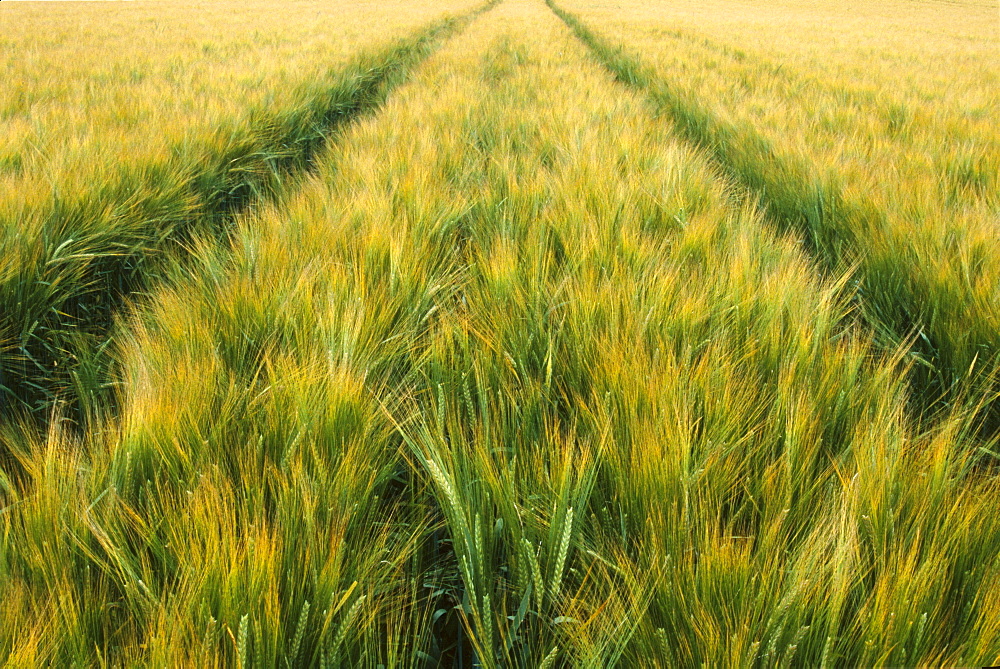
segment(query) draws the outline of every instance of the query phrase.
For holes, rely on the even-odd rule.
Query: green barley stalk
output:
[[[554,664],[558,656],[559,652],[559,646],[555,646],[548,654],[543,660],[541,664],[539,665],[539,669],[550,669]]]
[[[453,513],[460,519],[463,517],[460,512],[461,507],[456,493],[448,478],[438,464],[433,459],[427,458],[427,466],[432,477],[442,489]]]
[[[526,539],[522,537],[522,549],[525,555],[526,562],[530,565],[532,578],[534,583],[535,590],[536,606],[539,613],[541,612],[545,590],[545,586],[540,567],[539,562],[530,542]]]
[[[475,516],[475,545],[476,555],[481,561],[485,555],[482,536],[480,517],[478,513]]]
[[[665,629],[661,627],[662,628],[657,628],[657,636],[664,653],[669,653],[670,649],[669,643]]]
[[[572,529],[574,512],[571,507],[567,510],[562,539],[560,545],[552,582],[551,589],[553,599],[557,598],[561,589],[561,584],[563,571],[568,553]]]
[[[201,654],[201,660],[202,664],[207,666],[209,663],[209,658],[211,651],[215,644],[216,619],[210,616],[208,622],[203,640]]]
[[[310,607],[310,602],[306,600],[301,611],[297,625],[290,653],[289,659],[293,661],[297,660],[301,643],[303,638],[308,618]]]
[[[482,622],[483,632],[485,639],[485,650],[492,653],[493,645],[493,616],[490,596],[488,593],[483,596],[483,613]]]
[[[832,636],[828,636],[824,644],[823,652],[822,652],[820,668],[824,669],[828,666],[829,654],[832,646],[833,638]]]
[[[361,595],[350,608],[339,625],[338,629],[333,641],[331,650],[332,654],[331,661],[331,666],[339,666],[339,657],[340,649],[355,619],[359,613],[367,595]]]
[[[238,642],[237,646],[239,667],[242,669],[247,667],[248,655],[247,651],[248,641],[248,614],[244,614],[241,618],[238,633]]]

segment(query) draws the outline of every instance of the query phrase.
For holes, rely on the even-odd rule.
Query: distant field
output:
[[[303,103],[302,97],[323,84],[362,49],[386,43],[443,14],[473,6],[467,2],[401,5],[381,2],[325,3],[303,0],[284,3],[280,13],[268,11],[268,2],[225,2],[195,3],[167,0],[147,3],[59,3],[55,5],[27,4],[0,8],[0,47],[6,55],[0,67],[5,84],[0,91],[0,156],[4,209],[43,204],[56,181],[63,190],[85,188],[125,167],[169,159],[179,150],[196,151],[219,131],[244,123],[250,110],[264,106],[285,112]]]
[[[284,4],[279,14],[266,3],[77,3],[0,7],[0,44],[5,54],[0,92],[0,355],[5,367],[0,404],[16,404],[44,415],[65,390],[89,397],[100,363],[89,354],[103,345],[121,295],[144,289],[160,258],[193,235],[227,227],[223,218],[255,197],[276,190],[287,175],[303,168],[336,124],[376,101],[401,64],[412,64],[428,38],[413,33],[435,19],[473,6],[466,2],[425,4],[357,3],[336,6],[307,0]]]
[[[915,353],[935,367],[938,390],[949,386],[983,355],[993,356],[1000,347],[1000,243],[996,234],[1000,201],[1000,132],[995,122],[1000,103],[1000,16],[995,5],[929,2],[777,2],[766,5],[731,1],[703,3],[565,4],[613,46],[622,44],[650,74],[644,85],[687,131],[688,136],[712,151],[722,167],[754,192],[781,223],[800,229],[820,263],[841,271],[856,263],[867,317],[895,346],[916,335]]]
[[[408,667],[980,666],[1000,663],[1000,486],[997,482],[1000,342],[1000,154],[997,7],[955,2],[656,1],[526,0],[338,4],[170,3],[2,5],[0,17],[0,397],[0,660],[5,666]]]

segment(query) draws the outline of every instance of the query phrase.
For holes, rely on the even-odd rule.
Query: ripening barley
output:
[[[278,9],[219,3],[194,16],[179,4],[0,9],[0,41],[24,57],[7,63],[0,98],[0,303],[0,658],[12,666],[354,666],[363,667],[962,666],[1000,663],[1000,529],[994,379],[996,163],[996,40],[982,7],[963,1],[945,4],[715,0],[601,4],[590,0],[347,4],[297,0]]]

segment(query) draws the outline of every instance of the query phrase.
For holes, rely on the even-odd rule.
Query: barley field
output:
[[[0,662],[9,667],[944,667],[1000,664],[1000,216],[1000,13],[995,5],[961,0],[705,0],[420,0],[160,2],[0,5],[0,637]]]

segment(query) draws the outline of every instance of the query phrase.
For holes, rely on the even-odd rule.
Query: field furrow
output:
[[[6,420],[0,431],[0,663],[11,666],[526,668],[710,666],[980,666],[1000,663],[1000,481],[985,463],[999,451],[979,418],[992,398],[969,383],[933,412],[913,411],[912,342],[874,309],[868,215],[891,227],[884,201],[816,178],[814,154],[794,152],[720,102],[692,96],[716,70],[747,79],[746,96],[844,95],[862,117],[876,113],[862,86],[847,89],[814,73],[810,54],[779,73],[780,53],[657,26],[595,25],[542,0],[506,0],[428,27],[381,51],[363,115],[354,106],[332,142],[316,141],[293,167],[250,168],[257,185],[226,210],[223,235],[200,229],[184,232],[184,261],[136,263],[144,293],[118,310],[105,355],[107,391],[91,395],[87,422]],[[639,57],[611,29],[645,35],[693,66],[674,83],[654,50]],[[789,13],[801,0],[768,0]]]
[[[463,18],[441,18],[395,41],[383,38],[345,59],[345,63],[299,85],[279,104],[271,101],[244,108],[212,130],[200,126],[204,119],[179,119],[191,123],[193,135],[159,152],[148,148],[140,159],[126,155],[104,166],[99,158],[86,174],[63,176],[53,165],[41,164],[35,172],[49,171],[52,187],[39,186],[40,175],[28,173],[11,183],[11,194],[0,199],[0,244],[0,406],[8,416],[26,411],[47,417],[57,402],[89,411],[108,384],[106,350],[116,317],[129,298],[150,288],[152,278],[178,260],[195,240],[214,238],[224,243],[235,213],[278,193],[311,165],[316,152],[347,122],[375,106],[444,38],[461,25]],[[89,143],[114,146],[120,142],[95,132]]]
[[[734,48],[718,48],[703,40],[678,38],[677,31],[664,33],[665,19],[652,27],[631,19],[615,24],[610,34],[556,8],[618,79],[645,91],[690,140],[709,151],[728,174],[755,194],[780,223],[804,235],[814,256],[829,272],[840,273],[854,269],[860,310],[889,350],[905,346],[915,359],[914,381],[921,394],[916,405],[923,408],[958,399],[970,386],[989,388],[996,374],[1000,316],[996,300],[1000,286],[1000,250],[994,230],[999,212],[997,173],[998,139],[983,115],[962,111],[961,103],[995,109],[996,100],[974,99],[977,88],[970,84],[969,95],[941,111],[923,94],[926,111],[914,103],[915,92],[895,101],[891,92],[875,89],[867,95],[817,68],[811,75]],[[989,403],[987,418],[995,424],[996,409]],[[633,47],[637,34],[650,48]]]

